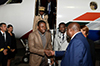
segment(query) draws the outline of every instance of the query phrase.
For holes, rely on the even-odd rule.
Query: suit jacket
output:
[[[43,49],[43,46],[40,34],[39,35],[38,31],[38,30],[31,33],[30,34],[28,38],[29,45],[29,49],[32,54],[30,54],[30,66],[39,66],[41,62],[43,57],[44,57],[46,61],[47,59],[47,58],[44,52],[44,49],[50,49],[51,50],[52,50],[51,39],[51,34],[48,32],[45,33],[46,39],[46,43],[44,48]]]
[[[67,42],[66,37],[67,36],[65,32],[64,37],[64,39],[62,41],[63,35],[60,31],[59,33],[55,35],[54,44],[54,50],[57,51],[65,51],[69,43]]]
[[[39,15],[35,16],[33,27],[33,32],[38,29],[37,28],[38,21],[43,20],[44,21],[46,22],[47,30],[49,30],[48,17],[49,16],[44,14],[44,18],[42,19],[41,16],[42,15]]]
[[[54,3],[51,1],[51,7],[50,5],[51,9],[50,15],[51,14],[53,14],[53,12],[56,12]],[[48,2],[47,1],[45,8],[46,8],[45,11],[47,15],[48,13],[47,9],[48,3]]]
[[[11,40],[11,49],[16,49],[16,42],[15,35],[16,34],[12,33]]]
[[[95,66],[95,59],[96,61],[95,54],[95,46],[94,42],[90,39],[87,38],[87,40],[90,46],[91,57],[92,57],[93,66]]]
[[[68,46],[69,43],[67,42],[66,38],[67,36],[65,31],[64,36],[64,40],[63,37],[63,33],[60,32],[55,35],[54,44],[54,51],[65,51]],[[56,57],[56,60],[58,60],[58,66],[60,66],[62,57]]]
[[[77,34],[76,34],[72,40],[70,42],[68,47],[66,51],[58,51],[54,52],[56,53],[56,56],[63,56],[62,63],[61,61],[61,66],[92,66],[91,56],[90,52],[90,48],[86,38],[85,38],[81,32]]]
[[[2,55],[4,55],[3,52],[4,49],[10,49],[11,43],[11,38],[8,32],[4,32],[6,33],[6,42],[4,39],[0,30],[0,61],[2,59]]]

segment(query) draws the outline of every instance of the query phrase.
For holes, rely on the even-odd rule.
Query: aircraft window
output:
[[[90,2],[90,7],[92,10],[96,10],[97,8],[97,3],[95,2]]]
[[[17,3],[21,3],[23,1],[21,0],[10,0],[6,3],[8,4]]]

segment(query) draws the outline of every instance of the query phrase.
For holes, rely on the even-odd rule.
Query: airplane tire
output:
[[[25,55],[22,59],[22,62],[25,63],[29,63],[29,55]]]

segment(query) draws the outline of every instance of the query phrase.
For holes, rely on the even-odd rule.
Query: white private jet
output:
[[[57,0],[57,5],[56,9],[57,11],[56,16],[57,14],[56,19],[56,28],[58,28],[59,23],[63,21],[64,22],[67,24],[67,23],[72,22],[77,22],[81,24],[86,24],[89,28],[90,29],[89,32],[89,38],[95,41],[100,40],[100,6],[99,8],[100,4],[100,0]],[[35,14],[36,0],[22,0],[22,2],[20,3],[16,3],[8,4],[6,3],[10,0],[5,0],[1,2],[0,1],[1,6],[0,4],[0,22],[4,22],[8,24],[12,24],[14,27],[14,32],[16,36],[16,38],[27,38],[28,34],[31,32],[32,32],[33,23]],[[92,4],[94,6],[91,6],[91,2]]]

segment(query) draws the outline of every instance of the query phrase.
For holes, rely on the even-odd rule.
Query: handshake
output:
[[[47,56],[51,57],[49,56],[54,56],[55,55],[55,51],[49,50],[44,50],[44,52]]]

